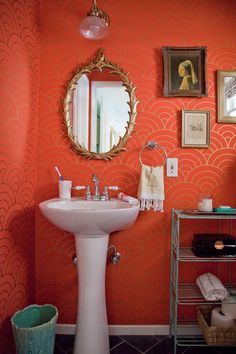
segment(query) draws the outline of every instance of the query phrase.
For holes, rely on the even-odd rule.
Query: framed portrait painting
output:
[[[164,86],[163,93],[165,97],[178,96],[189,96],[202,97],[207,96],[206,64],[207,48],[205,47],[172,47],[168,46],[162,48],[164,68]]]
[[[210,144],[210,111],[200,110],[182,110],[182,142],[181,146],[183,147],[204,148],[208,148]]]

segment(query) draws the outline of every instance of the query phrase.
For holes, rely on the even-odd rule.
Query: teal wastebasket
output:
[[[16,312],[11,318],[12,327],[13,331],[17,354],[53,354],[54,350],[55,340],[55,336],[56,324],[58,316],[58,311],[56,307],[50,304],[44,305],[31,305],[27,307],[22,310]]]

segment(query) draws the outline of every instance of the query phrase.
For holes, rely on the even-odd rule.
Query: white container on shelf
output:
[[[212,212],[213,210],[213,199],[212,195],[201,195],[199,201],[198,206],[198,210],[204,212]]]

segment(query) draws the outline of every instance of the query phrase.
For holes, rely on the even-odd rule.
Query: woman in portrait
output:
[[[192,90],[196,88],[196,85],[198,81],[197,78],[192,61],[190,60],[185,60],[179,64],[178,71],[180,77],[182,77],[182,79],[181,83],[179,87],[179,90]]]

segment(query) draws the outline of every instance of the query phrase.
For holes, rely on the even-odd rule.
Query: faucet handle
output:
[[[91,200],[91,197],[90,186],[86,185],[88,186],[76,186],[72,188],[75,190],[81,190],[85,189],[86,190],[85,192],[84,199],[87,200]]]
[[[91,200],[91,195],[90,186],[86,186],[85,197],[84,196],[85,200]]]
[[[109,201],[108,200],[110,199],[109,195],[108,186],[104,186],[103,194],[102,195],[100,199],[101,200]]]
[[[105,186],[103,191],[102,198],[100,199],[108,201],[110,198],[109,194],[109,190],[120,190],[121,188],[117,186]]]
[[[120,190],[122,189],[118,186],[108,186],[106,187],[110,190]]]
[[[88,186],[75,186],[71,189],[78,190],[82,190],[86,188]]]

